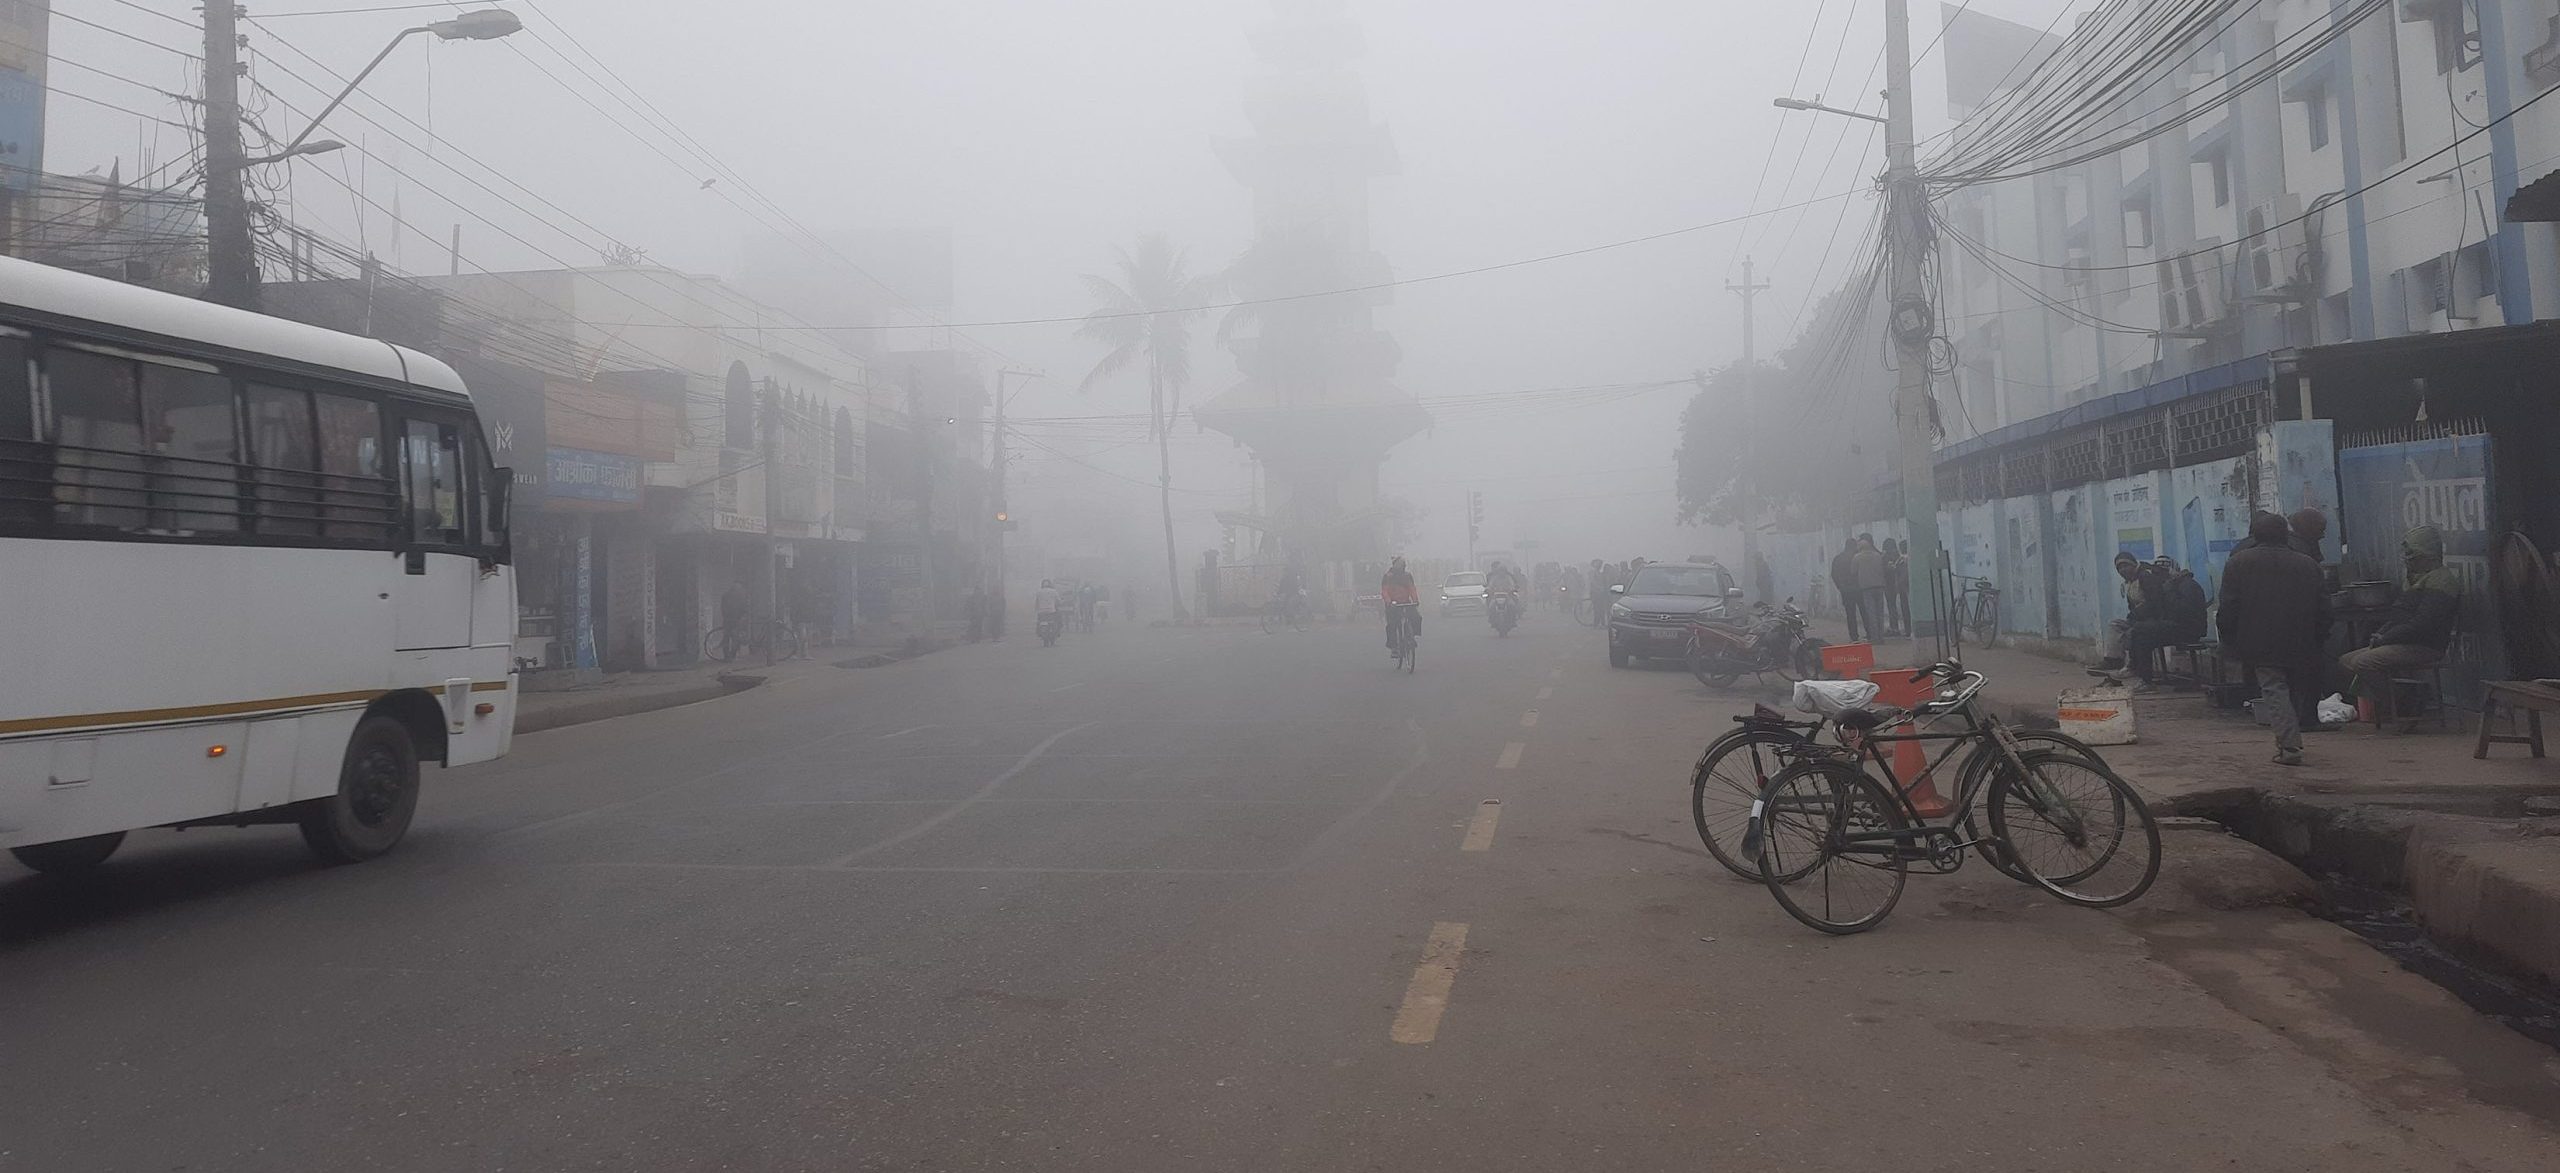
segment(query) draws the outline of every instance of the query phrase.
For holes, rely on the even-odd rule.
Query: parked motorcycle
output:
[[[1522,607],[1521,597],[1518,593],[1505,591],[1494,595],[1488,604],[1488,618],[1500,636],[1507,636],[1519,620]]]
[[[1039,615],[1037,626],[1037,633],[1045,647],[1054,647],[1063,630],[1064,611],[1054,611]]]
[[[1704,620],[1691,623],[1688,663],[1693,676],[1708,687],[1730,687],[1745,673],[1760,677],[1773,672],[1787,682],[1820,676],[1822,641],[1806,636],[1808,619],[1791,598],[1778,608],[1760,603],[1748,625],[1719,620]]]

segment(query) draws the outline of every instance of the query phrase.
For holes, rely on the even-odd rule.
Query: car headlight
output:
[[[1610,613],[1613,618],[1629,618],[1634,614],[1633,609],[1622,602],[1612,603]]]

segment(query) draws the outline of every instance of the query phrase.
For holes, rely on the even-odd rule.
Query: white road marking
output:
[[[1462,845],[1462,851],[1481,852],[1489,850],[1494,841],[1496,827],[1502,808],[1500,799],[1487,799],[1481,804],[1468,826]]]
[[[891,733],[882,735],[879,739],[884,740],[896,738],[919,732],[928,730],[935,727],[930,725],[921,725],[904,729]]]
[[[1520,725],[1525,728],[1537,725],[1539,714],[1538,710],[1533,709],[1525,712],[1520,721]]]
[[[1541,687],[1536,694],[1534,699],[1543,700],[1551,698],[1554,690],[1551,685],[1546,687]]]
[[[1497,761],[1495,768],[1508,770],[1516,768],[1525,750],[1525,742],[1511,742],[1506,744]]]
[[[1468,927],[1465,923],[1438,922],[1434,925],[1424,947],[1421,961],[1410,981],[1401,1006],[1391,1026],[1390,1039],[1398,1044],[1426,1044],[1435,1040],[1441,1019],[1447,1008],[1457,968],[1463,953]]]
[[[1072,734],[1092,727],[1100,722],[1086,722],[1061,731],[1040,742],[1008,769],[981,786],[976,792],[917,824],[887,838],[861,848],[831,862],[830,867],[842,868],[866,857],[913,839],[960,815],[990,796],[1005,783],[1028,769],[1054,744]]]
[[[1048,690],[1049,692],[1054,693],[1068,691],[1082,686],[1081,683],[1071,683]]]

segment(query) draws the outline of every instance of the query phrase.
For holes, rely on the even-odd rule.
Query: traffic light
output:
[[[1470,491],[1468,497],[1468,522],[1470,543],[1480,539],[1481,528],[1484,518],[1484,499],[1482,491]]]

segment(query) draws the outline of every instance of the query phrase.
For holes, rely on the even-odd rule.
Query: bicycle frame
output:
[[[1913,717],[1957,716],[1965,722],[1962,730],[1941,732],[1924,728],[1908,733],[1857,732],[1858,746],[1849,754],[1862,770],[1870,763],[1880,770],[1907,826],[1901,830],[1854,831],[1834,826],[1840,854],[1898,855],[1933,862],[1942,851],[1954,861],[1945,871],[1961,865],[1963,853],[1983,839],[1958,840],[1958,827],[1970,822],[1975,801],[1988,787],[1989,771],[1973,771],[1961,778],[1958,790],[1947,810],[1933,820],[1919,811],[1909,796],[1907,785],[1884,755],[1883,747],[1908,743],[1945,742],[1947,747],[1927,762],[1919,777],[1933,777],[1966,745],[1995,747],[2010,768],[2029,781],[2029,800],[2042,815],[2059,808],[2072,825],[2064,828],[2067,834],[2081,834],[2077,818],[2042,792],[2043,778],[2025,766],[2018,743],[1999,719],[1979,710],[1979,682],[1951,706],[1930,713],[1930,705],[1914,711]],[[1924,850],[1915,841],[1927,842]]]

